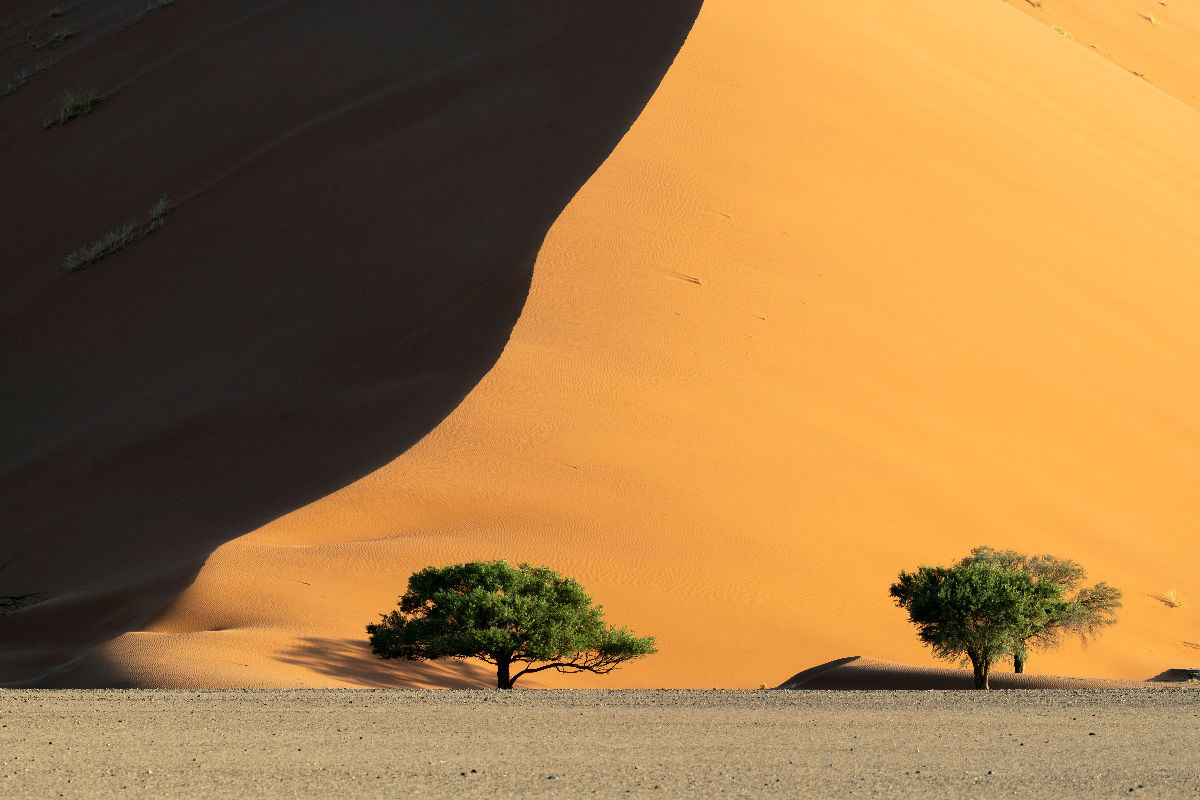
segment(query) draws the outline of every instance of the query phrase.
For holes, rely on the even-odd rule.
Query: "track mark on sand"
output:
[[[695,285],[702,285],[701,279],[678,271],[670,270],[669,274],[676,278]]]

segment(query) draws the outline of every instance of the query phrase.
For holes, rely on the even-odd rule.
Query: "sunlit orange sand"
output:
[[[1193,604],[1174,609],[1151,596],[1172,588],[1200,604],[1197,476],[1200,472],[1200,119],[1195,10],[1154,7],[1160,26],[1133,18],[1127,2],[1046,3],[1027,14],[999,1],[708,0],[678,59],[631,131],[558,219],[538,258],[529,300],[499,362],[445,421],[383,470],[215,550],[193,585],[150,623],[89,655],[63,680],[152,686],[487,685],[487,675],[465,666],[411,668],[372,660],[362,627],[391,606],[415,568],[478,558],[544,563],[581,580],[615,623],[658,636],[660,653],[609,676],[543,676],[528,686],[757,687],[849,653],[928,667],[934,663],[886,592],[898,570],[957,559],[978,543],[1074,558],[1127,595],[1120,622],[1093,645],[1031,655],[1030,672],[1139,680],[1200,661],[1200,623]]]

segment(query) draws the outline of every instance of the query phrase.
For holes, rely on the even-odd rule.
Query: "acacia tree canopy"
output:
[[[931,647],[936,656],[957,662],[969,661],[973,669],[976,689],[988,689],[990,668],[997,659],[1012,652],[1017,642],[1027,640],[1041,633],[1049,622],[1071,613],[1073,604],[1062,599],[1063,588],[1049,581],[1036,581],[1027,573],[986,563],[948,567],[920,567],[916,573],[903,572],[889,590],[897,605],[908,612],[911,622],[917,626],[919,639]]]
[[[1086,570],[1076,562],[1045,554],[1033,556],[1010,550],[998,551],[985,546],[974,548],[969,556],[960,561],[959,565],[990,564],[1006,569],[1026,572],[1037,581],[1049,581],[1063,588],[1064,599],[1071,601],[1061,618],[1049,620],[1043,629],[1029,638],[1015,643],[1013,653],[1015,672],[1022,673],[1027,662],[1029,649],[1050,649],[1060,645],[1065,636],[1078,636],[1083,645],[1100,634],[1102,629],[1117,622],[1116,611],[1122,607],[1122,591],[1101,581],[1090,588],[1082,585],[1088,576]]]
[[[382,659],[428,660],[476,658],[497,667],[497,687],[509,690],[522,675],[552,669],[562,673],[588,672],[605,675],[627,661],[656,653],[654,637],[640,637],[624,628],[612,628],[604,622],[602,608],[595,605],[579,583],[548,568],[521,564],[515,567],[504,561],[474,562],[443,567],[430,567],[412,575],[396,610],[381,616],[381,622],[366,626],[373,652]]]

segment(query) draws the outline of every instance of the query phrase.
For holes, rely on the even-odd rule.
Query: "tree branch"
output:
[[[536,667],[530,665],[524,668],[513,677],[513,681],[527,673],[534,673],[546,670],[553,669],[564,674],[575,674],[583,672],[589,672],[595,674],[607,674],[615,670],[620,664],[629,659],[628,657],[616,656],[608,657],[597,654],[593,655],[584,654],[581,658],[575,660],[550,662]]]
[[[41,593],[30,593],[22,595],[0,596],[0,617],[37,603],[42,596]]]

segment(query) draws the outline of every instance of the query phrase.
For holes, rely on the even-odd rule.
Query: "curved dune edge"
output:
[[[0,684],[68,681],[64,667],[89,647],[145,624],[190,582],[206,557],[220,544],[359,478],[402,453],[448,414],[498,359],[525,300],[536,253],[556,216],[628,129],[670,64],[698,12],[700,0],[468,3],[342,5],[281,0],[206,0],[153,8],[125,0],[73,5],[48,22],[45,7],[23,1],[3,13],[1,70],[41,70],[1,101],[0,168],[12,190],[0,197],[6,235],[0,266],[0,419],[0,562],[13,562],[0,578],[4,593],[41,592],[46,601],[0,621]],[[82,272],[66,272],[64,255],[139,216],[165,192],[173,205],[161,229]],[[42,129],[63,87],[93,87],[110,95],[101,106],[71,124]],[[52,47],[33,46],[56,27],[75,32]]]
[[[800,672],[776,688],[783,689],[865,690],[917,690],[974,689],[971,670],[912,666],[854,656],[835,660]],[[1121,689],[1156,688],[1181,685],[1176,681],[1129,681],[994,671],[989,676],[989,686],[993,689]]]
[[[797,661],[831,660],[871,642],[870,654],[900,663],[933,664],[885,592],[899,569],[955,560],[977,543],[1073,557],[1127,594],[1121,622],[1085,651],[1073,644],[1031,660],[1035,671],[1136,680],[1198,661],[1196,604],[1172,609],[1152,597],[1175,585],[1183,597],[1198,598],[1195,476],[1200,469],[1200,382],[1191,366],[1200,350],[1200,288],[1193,255],[1199,251],[1200,114],[1004,3],[949,0],[818,2],[709,0],[680,56],[636,125],[560,217],[542,249],[528,303],[501,360],[454,413],[401,458],[365,479],[214,551],[193,585],[144,629],[111,642],[75,677],[150,686],[438,685],[439,675],[371,661],[361,627],[391,606],[410,572],[428,564],[495,557],[549,564],[582,580],[616,623],[658,635],[662,653],[604,678],[548,676],[530,686],[755,687],[789,673]],[[483,671],[452,680],[488,680]]]

